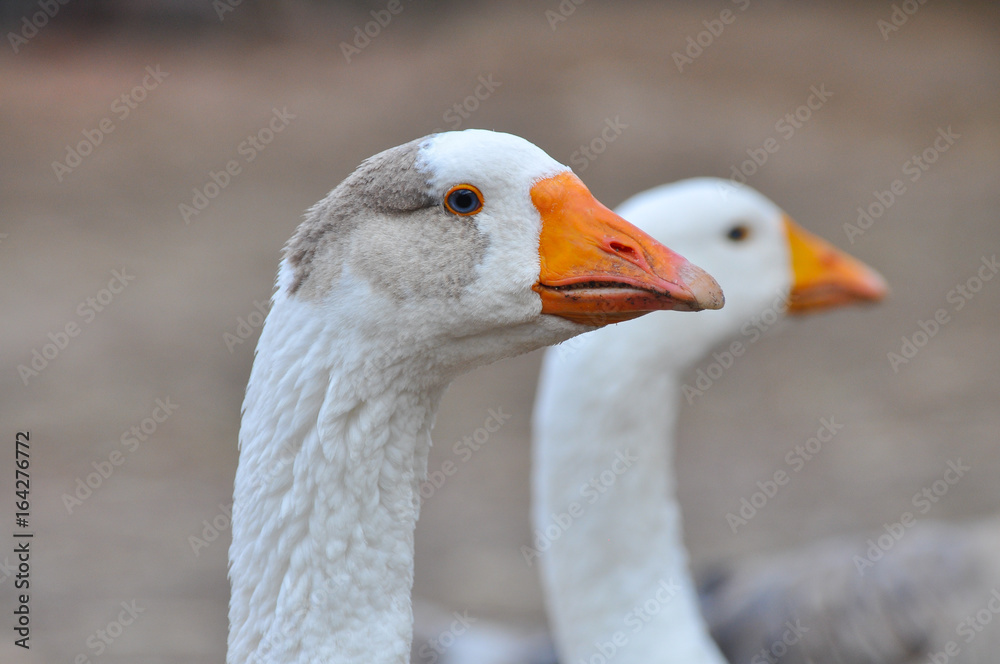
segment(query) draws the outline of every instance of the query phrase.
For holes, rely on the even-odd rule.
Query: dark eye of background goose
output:
[[[745,225],[740,224],[732,227],[727,233],[727,237],[734,242],[740,242],[745,240],[749,235],[749,228]]]
[[[451,188],[445,197],[444,204],[447,210],[451,213],[464,216],[473,214],[479,211],[483,205],[482,195],[477,188],[470,185],[458,185]]]

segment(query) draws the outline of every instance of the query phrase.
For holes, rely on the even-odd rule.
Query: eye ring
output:
[[[730,230],[726,233],[726,237],[733,242],[741,242],[746,240],[750,234],[750,230],[748,226],[744,224],[738,224],[729,229]]]
[[[483,208],[483,196],[479,189],[473,185],[467,184],[458,184],[449,189],[444,198],[443,204],[446,210],[451,213],[460,216],[469,216],[477,213]]]

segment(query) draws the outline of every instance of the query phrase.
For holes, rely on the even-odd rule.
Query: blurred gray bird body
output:
[[[736,562],[704,582],[702,592],[702,608],[717,643],[732,664],[745,664],[774,661],[784,664],[991,664],[1000,660],[1000,623],[1000,518],[968,524],[916,523],[886,550],[878,548],[879,533],[830,538],[784,553]],[[797,636],[783,639],[790,628]]]
[[[855,556],[865,559],[870,545],[881,533],[828,538],[790,551],[744,559],[710,571],[702,577],[701,607],[714,639],[730,664],[823,664],[996,664],[1000,651],[1000,518],[956,525],[931,521],[919,524],[860,575]],[[552,641],[492,625],[485,631],[474,625],[465,641],[476,641],[476,648],[489,647],[498,664],[556,664]],[[482,664],[482,658],[468,655],[471,648],[466,645],[443,654],[443,664]],[[414,649],[413,664],[426,664],[428,647],[429,628]]]

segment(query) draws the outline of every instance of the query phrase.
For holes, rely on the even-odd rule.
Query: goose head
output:
[[[695,361],[714,344],[727,340],[767,313],[768,326],[783,314],[805,314],[854,303],[876,302],[887,294],[886,282],[876,271],[802,228],[771,200],[750,187],[714,178],[695,178],[657,187],[636,195],[619,206],[615,211],[660,241],[681,252],[692,261],[709,269],[726,293],[726,308],[689,317],[676,331],[692,341],[685,352]],[[680,345],[675,339],[667,351],[676,354]]]
[[[278,282],[279,294],[315,305],[354,347],[383,358],[380,370],[414,358],[428,371],[442,369],[448,378],[473,366],[557,342],[591,329],[662,309],[693,310],[722,307],[722,293],[712,278],[600,204],[574,174],[528,141],[508,134],[479,130],[435,134],[379,153],[370,158],[311,210],[287,246]]]

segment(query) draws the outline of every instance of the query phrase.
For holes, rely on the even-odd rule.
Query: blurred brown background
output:
[[[30,662],[219,662],[224,660],[227,603],[226,552],[240,406],[258,331],[254,302],[268,298],[282,247],[305,210],[370,154],[438,129],[481,127],[521,134],[576,170],[601,200],[610,206],[649,186],[694,175],[727,176],[770,136],[781,146],[748,180],[804,225],[880,269],[895,289],[885,305],[779,324],[683,414],[678,464],[688,540],[696,567],[741,554],[776,550],[822,536],[895,521],[954,459],[973,467],[925,517],[964,520],[1000,509],[1000,278],[987,283],[959,312],[946,296],[1000,249],[1000,11],[994,4],[925,3],[885,39],[877,21],[892,21],[893,3],[712,2],[708,3],[427,3],[410,1],[349,61],[342,47],[388,3],[243,3],[218,16],[211,3],[87,3],[63,5],[30,39],[22,19],[42,12],[37,2],[5,3],[0,67],[0,310],[2,314],[0,513],[7,542],[14,528],[13,439],[18,429],[32,432],[32,649],[20,650],[5,626],[0,661]],[[460,470],[425,503],[417,534],[416,594],[446,608],[526,626],[544,622],[539,584],[518,549],[529,542],[529,423],[539,352],[480,370],[453,385],[439,414],[431,469],[452,458]],[[724,519],[832,414],[845,428],[736,536]],[[886,359],[940,307],[952,320],[895,374]],[[907,188],[853,245],[843,229],[899,177]],[[512,416],[467,462],[451,446],[482,425],[492,407]],[[833,95],[786,140],[775,124],[808,100],[811,86],[824,86]],[[960,137],[913,183],[902,168],[948,128]],[[684,51],[726,9],[733,20],[680,72],[671,54]],[[99,635],[132,600],[143,612],[98,654]],[[578,152],[616,118],[625,128],[591,161]],[[244,141],[269,125],[277,109],[287,120],[261,150]],[[0,568],[0,608],[10,624],[14,581]],[[215,197],[186,224],[179,206],[197,203],[194,188]],[[207,186],[231,159],[240,169],[219,191]],[[57,352],[36,375],[20,375],[36,352]],[[69,510],[66,501],[88,478],[99,487]],[[214,518],[222,528],[214,542],[193,547],[191,537],[201,538]],[[158,398],[178,406],[163,422],[153,422]],[[118,464],[107,478],[95,476],[114,452]],[[134,279],[107,291],[114,269]],[[0,548],[0,564],[12,557],[12,544]]]

